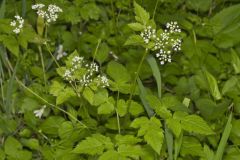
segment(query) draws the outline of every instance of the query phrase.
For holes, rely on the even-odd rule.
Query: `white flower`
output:
[[[34,110],[34,113],[36,117],[41,118],[43,114],[46,107],[46,105],[45,105],[43,106],[42,107],[42,108],[38,110]]]
[[[147,44],[149,43],[151,39],[155,39],[157,37],[156,34],[156,30],[151,27],[152,26],[147,26],[144,30],[144,31],[140,33],[140,35],[143,39],[146,45]]]
[[[53,4],[50,4],[47,8],[47,10],[43,8],[46,6],[43,4],[34,4],[36,5],[32,5],[32,9],[35,10],[37,10],[37,14],[43,18],[49,23],[54,22],[56,21],[58,17],[58,13],[63,12],[61,8]]]
[[[10,26],[15,27],[17,28],[13,29],[13,32],[17,34],[19,34],[21,31],[23,27],[24,23],[24,19],[18,15],[15,15],[14,18],[16,19],[10,22]]]
[[[56,59],[59,60],[63,57],[68,55],[67,54],[67,53],[63,51],[63,45],[59,45],[57,48],[57,52],[56,50],[57,54],[57,55]]]

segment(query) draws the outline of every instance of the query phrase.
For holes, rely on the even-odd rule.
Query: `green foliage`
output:
[[[239,148],[240,140],[240,84],[239,80],[240,66],[240,3],[236,0],[221,1],[203,0],[135,0],[72,0],[38,1],[45,4],[45,9],[53,2],[63,10],[57,16],[54,22],[47,21],[50,16],[40,17],[32,7],[36,1],[24,0],[1,0],[0,5],[0,160],[55,160],[141,160],[240,160]],[[19,25],[12,23],[15,15],[23,17],[24,25],[20,27],[19,33],[15,30]]]

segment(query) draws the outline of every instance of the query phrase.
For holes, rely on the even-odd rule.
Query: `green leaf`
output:
[[[86,20],[92,19],[97,20],[98,20],[101,12],[100,8],[94,3],[86,3],[88,4],[84,4],[84,6],[80,9],[80,13],[83,19]]]
[[[217,100],[221,99],[222,97],[219,90],[217,82],[214,76],[212,75],[207,71],[203,72],[205,73],[206,79],[207,79],[210,91],[213,97]]]
[[[224,130],[219,144],[217,150],[215,157],[214,155],[214,160],[222,160],[223,152],[224,154],[225,147],[227,144],[228,139],[230,135],[232,127],[232,113],[229,114],[231,115],[229,115],[227,123]]]
[[[65,102],[71,98],[72,97],[76,96],[76,95],[72,88],[68,87],[65,88],[65,84],[61,83],[57,81],[53,81],[52,85],[50,87],[50,93],[55,96],[57,97],[56,102],[57,105],[61,104]]]
[[[129,82],[131,77],[130,76],[130,75],[125,67],[121,64],[114,61],[112,61],[108,63],[107,70],[107,74],[116,82],[122,84],[120,83],[124,83]]]
[[[231,77],[231,78],[227,80],[224,84],[222,91],[222,93],[223,95],[235,88],[236,84],[237,86],[238,80],[236,77]]]
[[[108,101],[102,104],[98,107],[98,114],[111,114],[114,110],[114,106],[115,102],[113,98],[114,97],[109,97]]]
[[[151,55],[150,54],[147,58],[147,61],[150,66],[152,70],[153,75],[157,84],[158,96],[158,98],[161,98],[161,76],[160,71],[158,67],[158,65],[155,58]]]
[[[148,95],[146,98],[150,105],[155,111],[159,116],[165,119],[170,118],[172,115],[170,111],[164,106],[166,105],[163,105],[161,101],[157,97],[152,95]]]
[[[148,22],[150,18],[150,16],[148,12],[138,4],[135,2],[134,3],[134,7],[135,15],[136,15],[135,17],[136,21],[137,21],[143,24],[144,25],[146,25]]]
[[[124,160],[127,158],[120,156],[118,152],[113,150],[109,150],[111,151],[104,152],[99,158],[99,160],[114,160],[112,159],[120,160]]]
[[[144,86],[143,85],[139,77],[138,76],[137,83],[138,81],[138,85],[140,89],[140,98],[142,102],[146,112],[147,112],[148,116],[150,117],[154,115],[154,112],[147,101],[146,96],[147,98],[147,93]]]
[[[126,102],[122,99],[120,99],[119,101],[118,99],[117,106],[117,111],[120,117],[122,117],[126,115],[127,114],[128,106]]]
[[[64,118],[63,118],[59,116],[51,116],[49,117],[45,120],[43,122],[40,126],[41,131],[46,134],[53,136],[57,136],[58,134],[58,130],[62,123],[65,121]]]
[[[173,133],[176,137],[179,137],[181,133],[182,129],[180,121],[179,121],[175,119],[170,118],[166,120],[166,123],[168,127]]]
[[[80,154],[82,153],[92,155],[101,155],[103,153],[104,149],[113,149],[113,145],[109,137],[104,136],[100,134],[94,134],[90,137],[85,138],[87,139],[81,141],[76,147],[75,149],[74,147],[73,153],[77,153]]]
[[[5,160],[6,157],[4,152],[1,148],[0,150],[0,160]]]
[[[141,139],[136,137],[132,135],[116,135],[115,138],[117,144],[119,145],[123,144],[132,145],[136,144],[142,141]]]
[[[84,87],[83,96],[91,105],[92,105],[94,101],[94,93],[90,87],[86,87],[85,89]]]
[[[196,115],[188,115],[184,117],[181,121],[181,125],[183,129],[189,132],[192,132],[201,134],[206,135],[210,135],[214,134],[214,133],[207,123],[207,122],[203,120],[200,116]]]
[[[144,30],[145,27],[141,24],[139,23],[131,23],[127,25],[133,30],[136,31],[140,31]]]
[[[130,157],[134,159],[138,159],[141,154],[142,154],[142,150],[141,146],[137,145],[133,146],[134,145],[123,145],[125,144],[121,145],[118,147],[118,153],[122,156],[126,157]]]
[[[1,4],[0,11],[0,19],[3,18],[4,18],[6,9],[6,0],[3,0]]]
[[[142,113],[144,113],[144,109],[142,105],[132,100],[131,103],[132,104],[128,107],[130,108],[128,109],[130,114],[134,116],[137,116],[141,114]]]
[[[202,156],[203,152],[203,150],[200,142],[194,137],[190,137],[184,136],[183,139],[181,147],[180,154],[183,156],[189,155],[196,156]]]
[[[21,139],[21,143],[25,146],[33,150],[39,150],[40,148],[39,142],[38,139],[32,138],[28,139]]]
[[[238,55],[235,50],[231,49],[231,62],[233,63],[231,63],[234,69],[236,74],[239,74],[240,72],[240,59]]]
[[[153,117],[150,120],[145,117],[139,117],[141,118],[136,118],[131,124],[130,126],[134,128],[139,128],[138,135],[139,136],[144,136],[144,140],[154,149],[155,153],[156,151],[159,155],[162,147],[164,137],[163,132],[163,131],[161,128],[161,123],[157,118]]]
[[[4,148],[5,152],[9,157],[9,159],[18,160],[31,160],[32,158],[32,153],[26,150],[23,150],[22,147],[21,143],[16,139],[12,137],[8,137],[6,141],[5,140]]]
[[[131,35],[131,37],[130,35],[124,44],[125,45],[140,45],[144,43],[144,42],[143,38],[139,35]]]
[[[3,43],[11,53],[13,53],[17,58],[19,55],[19,45],[17,40],[14,36],[10,35],[1,35],[0,37],[0,41],[4,42]]]

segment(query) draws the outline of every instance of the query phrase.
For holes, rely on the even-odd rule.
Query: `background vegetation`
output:
[[[54,0],[42,1],[20,0],[2,0],[0,10],[0,83],[1,87],[0,102],[0,160],[91,160],[119,160],[132,159],[153,160],[157,159],[180,160],[240,160],[240,155],[240,85],[239,81],[240,65],[240,0],[137,0],[138,5],[131,0]],[[164,29],[167,22],[177,21],[182,31],[182,50],[172,56],[172,62],[161,66],[150,50],[145,56],[146,47],[137,39],[128,38],[139,33],[132,30],[141,31],[137,26],[127,25],[140,19],[142,23],[156,24],[157,28]],[[95,86],[82,87],[75,89],[64,79],[63,70],[70,65],[71,57],[81,55],[89,62],[94,61],[100,66],[100,72],[109,78],[109,86],[103,88]],[[63,10],[57,21],[46,26],[43,21],[31,7],[34,3],[55,4]],[[15,34],[10,23],[16,14],[23,17],[25,22],[21,33]],[[43,116],[36,117],[42,110]]]

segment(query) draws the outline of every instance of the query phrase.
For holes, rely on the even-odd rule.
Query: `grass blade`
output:
[[[229,116],[228,120],[223,133],[219,144],[218,147],[216,154],[214,158],[214,160],[222,160],[222,158],[224,151],[226,145],[232,128],[232,122],[231,124],[232,118],[232,112]]]
[[[3,18],[4,18],[6,9],[6,0],[3,0],[1,4],[0,13],[0,19]]]
[[[140,98],[148,115],[148,117],[152,117],[154,115],[154,111],[152,109],[149,105],[146,99],[145,98],[147,95],[147,93],[142,83],[142,82],[138,76],[137,80],[140,91]]]
[[[147,62],[148,62],[152,70],[152,72],[157,84],[158,93],[158,97],[161,98],[161,76],[159,68],[155,59],[152,55],[149,55],[147,58]]]

